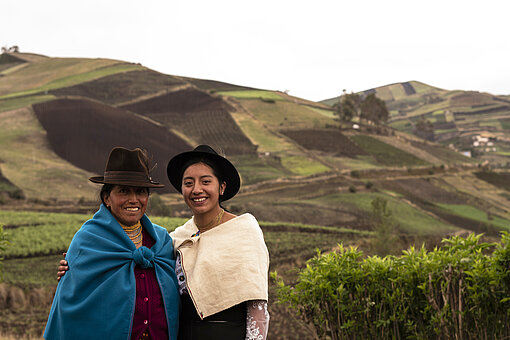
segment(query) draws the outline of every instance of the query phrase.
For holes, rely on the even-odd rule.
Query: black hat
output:
[[[158,188],[164,187],[164,185],[156,182],[153,182],[149,173],[148,159],[146,153],[139,148],[131,150],[121,147],[114,147],[110,153],[103,176],[95,176],[90,178],[89,180],[95,183],[123,185],[139,187]]]
[[[167,174],[170,181],[176,190],[182,193],[182,176],[185,169],[182,169],[190,159],[199,158],[206,159],[212,161],[221,173],[220,176],[226,183],[225,191],[221,197],[221,201],[225,201],[235,196],[240,188],[240,177],[238,172],[232,163],[225,158],[219,155],[208,145],[199,145],[194,150],[181,153],[173,157],[169,162],[167,168]]]

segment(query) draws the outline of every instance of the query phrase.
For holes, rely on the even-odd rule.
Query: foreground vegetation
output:
[[[457,236],[443,240],[443,246],[432,251],[411,247],[400,256],[374,257],[363,258],[363,253],[355,248],[340,247],[339,251],[323,255],[319,252],[300,273],[295,286],[287,285],[277,273],[272,273],[278,284],[277,293],[279,301],[289,305],[298,312],[302,319],[310,325],[310,331],[315,338],[346,339],[502,339],[510,336],[508,325],[510,318],[510,276],[508,270],[510,263],[510,234],[503,232],[499,243],[480,242],[481,235],[472,234],[465,238]]]

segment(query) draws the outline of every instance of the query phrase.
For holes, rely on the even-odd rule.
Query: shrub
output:
[[[10,198],[16,199],[19,200],[25,199],[25,195],[23,191],[20,189],[16,188],[8,193]]]
[[[352,170],[350,173],[352,177],[359,178],[360,176],[360,172],[357,170]]]
[[[352,184],[349,188],[349,192],[354,193],[356,193],[357,190],[355,186],[353,185]]]
[[[374,250],[379,255],[386,255],[391,254],[395,246],[397,240],[396,233],[397,228],[396,221],[393,216],[391,209],[389,209],[387,200],[380,197],[377,197],[371,202],[373,219],[375,223],[374,225],[375,237],[373,241]]]
[[[399,256],[373,257],[363,258],[363,254],[355,248],[346,249],[341,244],[338,251],[323,255],[318,252],[299,273],[297,282],[293,287],[286,285],[275,271],[271,276],[276,280],[278,302],[287,304],[298,312],[299,316],[312,327],[318,338],[344,339],[501,339],[510,337],[510,298],[508,294],[510,287],[510,234],[504,232],[498,244],[481,243],[479,235],[470,234],[466,239],[458,236],[443,240],[443,246],[428,252],[423,246],[419,249],[412,247]]]
[[[274,104],[275,102],[275,100],[271,98],[259,97],[260,100],[266,103],[269,103]]]
[[[365,187],[366,189],[370,189],[372,188],[374,184],[370,181],[368,181],[367,183],[366,181]]]

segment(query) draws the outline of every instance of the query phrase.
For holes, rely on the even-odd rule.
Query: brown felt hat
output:
[[[226,183],[226,187],[224,192],[221,196],[221,201],[225,201],[235,196],[240,188],[241,180],[238,172],[234,165],[230,161],[216,153],[216,151],[207,145],[199,145],[194,150],[181,153],[173,157],[169,162],[167,168],[167,174],[170,181],[176,190],[182,193],[182,177],[185,170],[184,167],[191,159],[207,159],[213,162],[219,171],[222,178]]]
[[[110,153],[103,176],[94,176],[89,179],[91,182],[105,184],[110,184],[152,188],[161,188],[165,185],[155,182],[153,182],[151,178],[146,153],[139,148],[135,148],[134,150],[130,150],[123,147],[114,147]]]

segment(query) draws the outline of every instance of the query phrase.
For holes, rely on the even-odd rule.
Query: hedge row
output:
[[[310,325],[316,338],[337,339],[501,339],[510,337],[510,234],[502,233],[500,242],[488,244],[480,241],[480,235],[472,234],[466,238],[456,236],[442,241],[444,245],[429,252],[423,246],[420,250],[412,247],[400,256],[374,257],[363,258],[362,252],[354,248],[345,249],[341,245],[339,251],[323,255],[319,253],[301,270],[294,286],[286,285],[276,272],[271,274],[277,282],[277,295],[280,303],[284,303],[297,310],[301,318]]]

